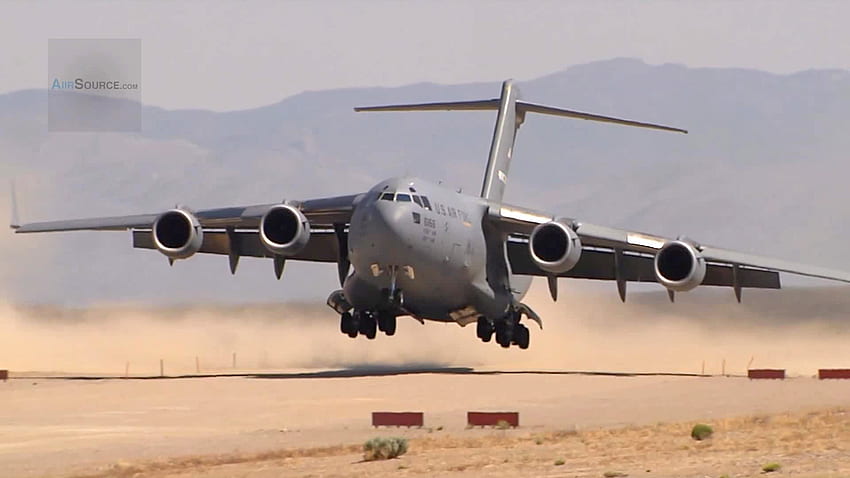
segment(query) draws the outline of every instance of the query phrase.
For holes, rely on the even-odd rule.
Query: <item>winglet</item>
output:
[[[10,229],[16,230],[20,228],[20,224],[18,208],[17,203],[15,185],[14,180],[11,180],[10,183],[11,206],[11,210]]]

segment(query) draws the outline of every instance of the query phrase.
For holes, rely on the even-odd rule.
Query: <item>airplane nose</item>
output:
[[[412,221],[411,209],[401,204],[384,201],[380,201],[375,205],[374,222],[374,230],[385,239],[383,246],[389,249],[405,249],[412,246],[410,236]]]
[[[405,205],[387,201],[378,201],[371,205],[370,209],[365,216],[361,229],[357,231],[356,243],[358,247],[355,255],[361,266],[370,267],[374,264],[378,264],[382,268],[389,266],[403,266],[411,263],[415,254],[414,247],[414,241],[418,230],[415,226],[412,208]]]

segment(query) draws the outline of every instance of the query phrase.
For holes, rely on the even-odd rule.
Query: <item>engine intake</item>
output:
[[[582,248],[580,239],[569,223],[562,220],[556,220],[536,226],[531,233],[529,241],[529,248],[532,261],[542,270],[555,274],[567,272],[577,264],[580,258]]]
[[[706,265],[704,259],[693,244],[680,240],[666,242],[655,256],[654,269],[658,282],[668,289],[679,292],[691,290],[701,284],[706,274]]]
[[[159,251],[171,259],[185,259],[190,257],[200,250],[203,243],[203,230],[198,219],[190,212],[180,209],[172,209],[160,215],[153,224],[152,233],[154,244]]]
[[[300,210],[292,206],[283,204],[273,206],[261,218],[259,226],[259,233],[261,241],[268,251],[274,254],[284,256],[292,256],[302,251],[306,246],[310,238],[310,232],[309,221]]]

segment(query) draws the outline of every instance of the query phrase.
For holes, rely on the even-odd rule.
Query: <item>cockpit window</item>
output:
[[[394,194],[389,192],[384,192],[386,193],[381,194],[380,199],[383,200],[389,201],[393,201]]]
[[[431,204],[429,200],[426,196],[421,196],[422,204],[424,207],[426,209],[430,211],[432,210]]]
[[[413,202],[420,206],[420,207],[422,206],[422,202],[421,201],[420,196],[416,195],[412,195]]]
[[[411,202],[411,198],[409,194],[402,193],[398,193],[396,197],[396,201],[399,202]]]

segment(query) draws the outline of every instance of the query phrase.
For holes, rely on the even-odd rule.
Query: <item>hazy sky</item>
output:
[[[172,108],[240,109],[268,104],[305,90],[352,86],[390,86],[426,80],[443,83],[537,77],[579,63],[622,56],[637,57],[654,64],[672,62],[695,66],[737,66],[784,73],[813,68],[850,68],[850,2],[800,1],[694,2],[678,1],[514,1],[506,2],[464,1],[322,1],[254,2],[203,1],[171,2],[100,1],[51,2],[5,1],[0,6],[0,93],[47,86],[47,38],[142,38],[142,102]]]

